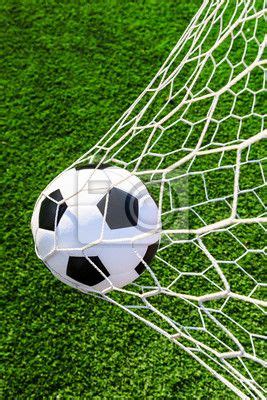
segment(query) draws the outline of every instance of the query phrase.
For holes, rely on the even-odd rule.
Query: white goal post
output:
[[[162,222],[161,243],[155,260],[134,284],[98,296],[115,304],[164,335],[190,355],[242,399],[264,399],[264,348],[263,317],[265,310],[263,265],[266,252],[264,241],[265,227],[267,221],[264,194],[266,187],[266,131],[264,127],[264,105],[266,69],[263,1],[249,0],[205,0],[180,39],[156,75],[137,99],[100,141],[71,166],[83,163],[108,163],[127,169],[141,178],[159,206]]]

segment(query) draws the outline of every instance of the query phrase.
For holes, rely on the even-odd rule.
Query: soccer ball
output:
[[[121,288],[137,279],[151,261],[157,251],[161,226],[158,207],[140,179],[123,169],[116,167],[104,166],[97,168],[90,166],[83,167],[75,167],[63,172],[50,183],[42,193],[36,203],[31,224],[37,255],[57,278],[67,284],[85,292],[95,291],[100,292],[107,292],[115,287]]]

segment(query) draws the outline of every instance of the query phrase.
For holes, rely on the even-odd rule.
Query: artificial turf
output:
[[[5,213],[1,227],[3,242],[3,330],[1,339],[3,364],[2,399],[203,399],[229,399],[235,397],[229,390],[186,354],[155,332],[119,309],[97,299],[83,295],[57,281],[36,258],[30,230],[30,218],[36,198],[49,181],[93,145],[122,114],[154,75],[199,7],[200,1],[113,1],[45,2],[4,0],[1,5],[4,54],[2,81],[5,114],[2,143],[4,154],[1,203]]]

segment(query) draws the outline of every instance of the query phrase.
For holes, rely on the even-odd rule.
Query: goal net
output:
[[[266,159],[264,149],[264,140],[267,135],[264,129],[264,87],[266,75],[264,53],[264,10],[262,1],[239,0],[205,1],[160,69],[146,88],[119,120],[96,145],[74,163],[108,163],[125,168],[141,178],[156,201],[160,210],[162,227],[160,247],[151,266],[146,265],[146,271],[132,284],[122,289],[117,288],[99,296],[119,306],[167,337],[195,359],[241,398],[264,398],[264,335],[263,328],[264,306],[264,240],[266,216],[264,196]]]

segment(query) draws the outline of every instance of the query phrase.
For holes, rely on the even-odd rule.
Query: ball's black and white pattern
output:
[[[146,268],[153,258],[157,250],[161,227],[158,208],[144,185],[139,178],[120,168],[106,166],[100,169],[90,166],[83,168],[72,168],[62,173],[49,184],[37,201],[32,218],[32,230],[35,242],[37,255],[41,258],[54,275],[67,284],[85,292],[92,291],[107,291],[115,287],[122,287],[134,281]]]

